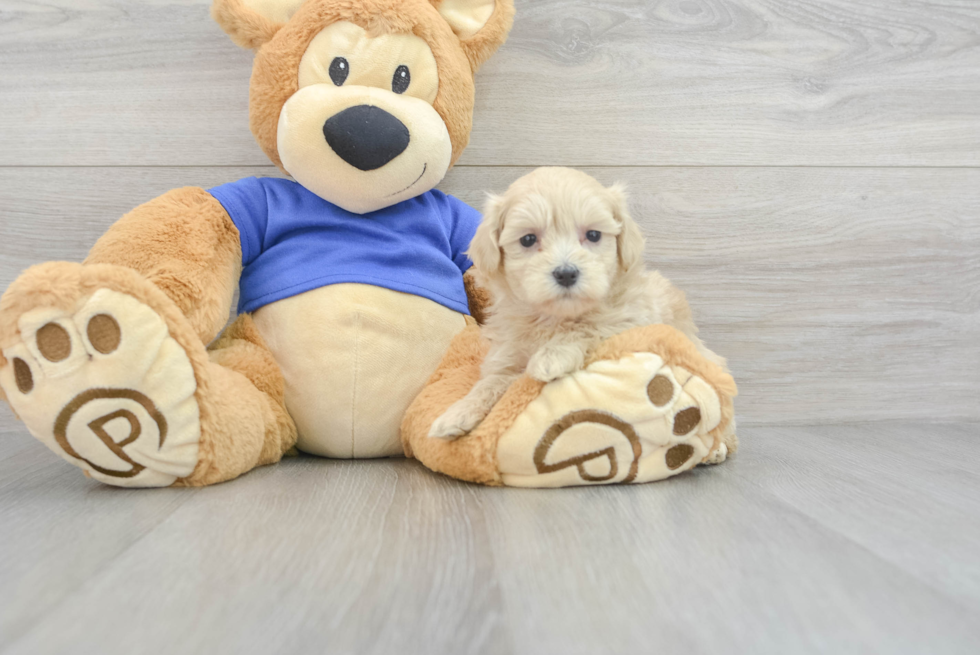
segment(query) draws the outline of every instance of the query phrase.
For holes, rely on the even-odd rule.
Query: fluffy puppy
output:
[[[476,428],[514,380],[524,373],[540,381],[551,381],[583,367],[587,354],[603,340],[633,327],[660,323],[672,325],[686,334],[708,358],[723,365],[724,360],[707,349],[700,340],[684,294],[657,272],[646,272],[643,262],[644,240],[641,231],[629,215],[623,186],[604,187],[586,173],[566,168],[539,168],[515,181],[503,196],[490,196],[469,252],[480,281],[490,290],[493,300],[482,333],[491,345],[481,369],[481,379],[465,397],[450,407],[432,426],[429,437],[453,439]]]

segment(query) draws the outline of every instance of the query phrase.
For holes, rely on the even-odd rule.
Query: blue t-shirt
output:
[[[238,312],[252,312],[269,303],[327,285],[341,283],[363,283],[425,297],[461,313],[469,314],[462,274],[473,264],[465,254],[480,220],[480,213],[460,200],[436,190],[369,214],[353,214],[326,201],[289,179],[251,177],[208,190],[221,203],[240,232],[243,261]]]

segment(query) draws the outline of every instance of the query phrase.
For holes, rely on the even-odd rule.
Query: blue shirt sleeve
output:
[[[266,232],[269,211],[266,191],[260,179],[252,177],[208,189],[209,193],[219,201],[227,212],[240,232],[243,266],[251,263],[262,252],[264,236]]]
[[[461,272],[465,273],[473,264],[469,257],[465,254],[483,217],[480,212],[457,198],[447,195],[446,198],[449,204],[452,217],[452,224],[450,238],[450,243],[452,251],[452,259]]]

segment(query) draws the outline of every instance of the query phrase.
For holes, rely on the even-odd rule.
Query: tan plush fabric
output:
[[[257,11],[243,0],[215,0],[211,9],[211,16],[232,39],[234,43],[240,47],[254,49],[269,41],[282,26],[285,20],[276,20]],[[299,2],[290,4],[302,4]]]
[[[737,387],[733,378],[718,365],[700,356],[693,344],[674,328],[664,325],[657,325],[629,331],[606,341],[591,356],[586,365],[599,360],[619,359],[632,352],[653,352],[660,355],[671,364],[682,367],[699,376],[716,389],[721,399],[721,418],[718,426],[712,431],[715,441],[711,449],[712,454],[724,440],[731,455],[737,451],[738,441],[731,428],[734,422],[734,408],[733,399],[737,394]]]
[[[0,297],[0,348],[7,352],[30,344],[32,326],[24,322],[24,317],[36,316],[35,323],[43,320],[39,313],[50,312],[63,327],[70,325],[54,316],[77,317],[96,298],[107,291],[122,297],[122,301],[113,297],[99,305],[104,313],[113,314],[122,327],[124,345],[129,330],[157,329],[154,322],[158,321],[180,357],[190,368],[199,435],[197,462],[189,476],[177,484],[201,485],[230,479],[260,464],[276,461],[295,442],[295,429],[282,407],[280,373],[258,337],[243,318],[219,344],[213,362],[193,327],[165,293],[132,269],[104,264],[86,265],[56,262],[31,267]],[[24,417],[33,433],[50,429],[51,421],[72,399],[72,394],[94,387],[114,387],[112,376],[126,374],[127,360],[120,360],[107,379],[104,372],[90,380],[91,363],[77,348],[79,337],[75,337],[77,360],[69,356],[64,370],[49,369],[66,391],[61,401],[52,400],[34,418]],[[150,366],[142,389],[161,407],[169,407],[175,390],[175,370]],[[142,358],[141,350],[129,355],[120,349],[118,356]],[[38,367],[57,366],[58,362],[38,363]],[[31,393],[40,392],[40,378]],[[77,379],[78,390],[67,383]],[[247,371],[248,378],[234,369]]]
[[[512,26],[515,11],[512,0],[496,0],[493,10],[485,25],[475,34],[462,37],[461,45],[469,61],[474,72],[492,56],[506,39]],[[445,4],[449,4],[451,0],[433,0],[433,4],[442,12]],[[468,4],[473,0],[453,0],[452,4]]]
[[[176,484],[179,486],[202,486],[228,480],[259,466],[278,462],[296,443],[297,433],[295,425],[284,405],[284,380],[281,372],[249,315],[241,315],[208,350],[211,361],[208,390],[212,393],[203,402],[209,409],[208,418],[202,429],[201,460],[193,473]]]
[[[241,270],[241,250],[238,230],[220,203],[203,189],[194,187],[173,190],[132,210],[113,225],[96,243],[85,260],[85,264],[110,264],[130,268],[140,273],[168,296],[185,316],[202,342],[209,343],[226,323]]]
[[[468,143],[474,100],[473,71],[503,43],[512,21],[513,7],[511,0],[500,0],[486,28],[462,44],[432,5],[425,0],[362,0],[358,2],[338,2],[310,0],[257,52],[252,75],[250,102],[250,123],[253,134],[267,156],[278,166],[282,166],[278,153],[277,134],[280,110],[299,87],[297,72],[304,53],[315,36],[326,26],[339,21],[349,21],[364,28],[369,34],[398,33],[413,34],[428,42],[439,68],[439,90],[433,106],[445,122],[453,145],[452,163],[456,161]]]
[[[492,485],[501,484],[495,458],[495,448],[501,429],[508,425],[515,415],[537,391],[534,387],[541,384],[527,379],[520,388],[513,388],[495,407],[496,416],[489,417],[477,430],[463,438],[452,441],[428,438],[427,434],[432,424],[450,405],[464,396],[479,378],[479,367],[488,345],[481,340],[478,326],[469,326],[453,340],[439,367],[405,414],[401,427],[401,436],[406,456],[417,458],[430,469],[460,479]]]
[[[479,367],[487,348],[476,326],[470,326],[455,339],[437,371],[410,407],[402,424],[402,439],[407,455],[416,457],[428,468],[457,478],[489,485],[547,486],[656,480],[684,471],[709,458],[732,418],[732,397],[737,391],[733,380],[720,367],[704,359],[678,330],[657,324],[628,331],[603,343],[586,365],[589,369],[546,385],[526,377],[519,379],[473,432],[452,442],[427,437],[432,422],[454,402],[464,396],[479,377]],[[666,398],[649,390],[657,376],[669,376],[673,396]],[[591,430],[581,431],[573,426],[588,422]],[[548,431],[563,420],[569,423],[560,430]],[[617,417],[622,413],[636,425]]]
[[[239,234],[219,202],[201,188],[176,189],[133,210],[114,225],[95,245],[84,264],[51,263],[30,269],[0,298],[0,350],[21,353],[16,359],[0,354],[1,398],[16,394],[15,407],[29,394],[50,393],[50,410],[34,412],[28,420],[32,431],[48,430],[51,418],[69,405],[76,386],[90,390],[113,383],[96,375],[83,355],[114,357],[110,378],[136,375],[121,354],[135,331],[144,328],[160,336],[160,359],[143,370],[146,379],[129,382],[155,397],[161,414],[172,413],[187,448],[196,447],[197,465],[176,484],[199,485],[230,479],[258,465],[275,461],[297,441],[297,429],[285,406],[289,394],[273,344],[267,346],[252,317],[241,317],[208,352],[204,345],[216,336],[227,318],[242,264]],[[258,49],[250,89],[250,119],[254,136],[273,162],[282,167],[276,147],[278,118],[285,102],[297,90],[299,64],[309,43],[327,24],[349,20],[372,34],[409,34],[422,38],[431,49],[440,74],[433,107],[446,124],[454,163],[468,143],[474,100],[473,71],[505,40],[513,12],[512,0],[497,0],[487,18],[487,0],[454,0],[446,9],[454,28],[438,12],[439,3],[416,0],[214,0],[211,14],[239,45]],[[114,434],[129,425],[135,435],[135,412],[119,409],[92,420],[94,433],[117,458],[141,437]],[[442,315],[420,351],[435,362],[452,334],[473,319]],[[158,485],[191,460],[184,456],[159,464],[170,468],[151,482]],[[46,370],[65,379],[61,392],[45,392]],[[107,307],[104,317],[83,315],[95,297]],[[467,291],[478,317],[485,298],[470,284]],[[396,322],[412,312],[382,304]],[[372,388],[370,400],[386,397],[383,389]],[[353,400],[344,408],[367,415]],[[400,395],[414,393],[417,387],[407,384]],[[422,363],[417,370],[430,370],[432,363]],[[369,374],[386,382],[381,372]],[[169,390],[166,382],[180,378]],[[282,330],[265,330],[281,337]],[[74,347],[86,343],[85,353]],[[300,347],[292,355],[306,355]]]

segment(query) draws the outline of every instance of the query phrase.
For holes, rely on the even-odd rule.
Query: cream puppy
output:
[[[644,240],[641,231],[629,215],[622,185],[606,188],[587,174],[567,168],[539,168],[515,181],[503,196],[489,196],[484,216],[468,251],[480,280],[494,298],[482,333],[491,345],[481,368],[481,379],[465,397],[450,407],[432,426],[429,437],[453,439],[474,429],[522,372],[540,381],[551,381],[583,367],[587,354],[601,341],[633,327],[662,323],[672,325],[686,334],[708,358],[723,365],[725,361],[703,346],[684,295],[659,273],[645,271],[643,260]]]

